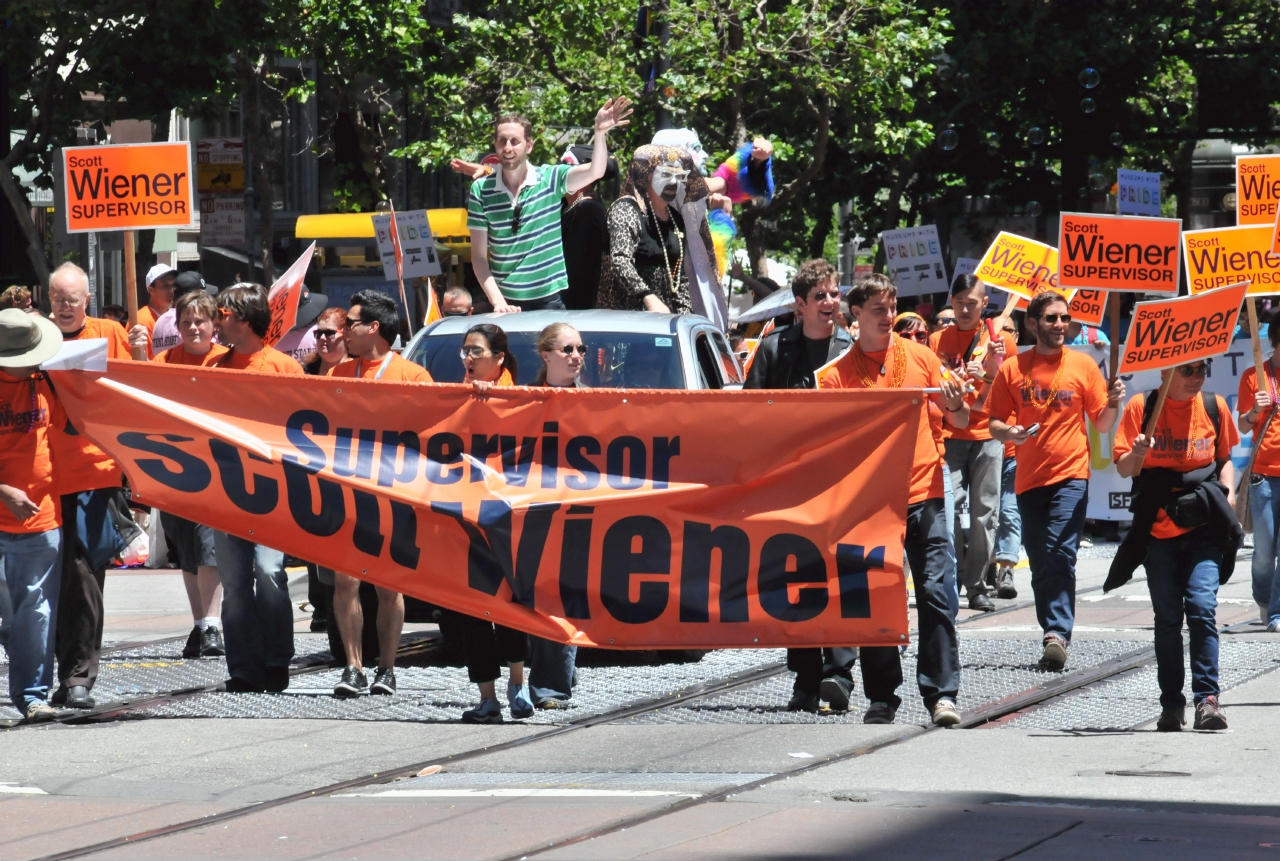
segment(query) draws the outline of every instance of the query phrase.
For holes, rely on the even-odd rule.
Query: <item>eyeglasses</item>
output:
[[[521,221],[523,206],[523,202],[518,202],[513,206],[511,224],[513,235],[518,234],[521,226]]]
[[[918,330],[916,331],[900,333],[900,336],[914,340],[921,343],[927,343],[929,339],[929,333],[924,330]]]
[[[1041,318],[1042,321],[1051,324],[1059,322],[1066,324],[1070,324],[1072,321],[1072,316],[1068,313],[1064,314],[1044,314]]]
[[[69,298],[51,299],[49,303],[53,306],[70,307],[75,307],[85,303],[87,296],[79,299]]]
[[[347,317],[344,322],[344,328],[349,329],[359,325],[363,325],[367,326],[371,323],[362,319]]]
[[[839,299],[840,296],[839,289],[831,291],[819,291],[814,293],[810,302],[820,302],[826,299]]]
[[[324,338],[336,338],[340,333],[336,330],[324,330],[316,329],[315,336],[317,339]]]
[[[1186,378],[1199,377],[1206,378],[1210,369],[1207,363],[1194,366],[1186,365],[1177,367],[1180,375]]]
[[[570,356],[575,352],[582,356],[585,356],[587,352],[587,347],[583,344],[578,344],[576,345],[566,345],[559,350],[554,352],[559,352],[566,356]]]
[[[481,358],[487,355],[492,355],[486,347],[478,346],[464,347],[459,350],[459,355],[461,359],[465,360],[469,357],[474,358]]]

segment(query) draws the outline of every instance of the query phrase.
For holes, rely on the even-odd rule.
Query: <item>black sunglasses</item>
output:
[[[565,356],[569,356],[576,352],[581,356],[585,356],[587,352],[587,347],[583,344],[576,345],[566,345],[558,352],[562,352]]]
[[[1209,371],[1209,366],[1207,362],[1202,364],[1194,366],[1186,365],[1177,367],[1180,375],[1186,378],[1198,377],[1206,378]]]
[[[1068,313],[1066,314],[1044,314],[1041,318],[1042,321],[1052,324],[1059,322],[1070,324],[1072,321],[1072,316]]]
[[[521,222],[523,202],[518,202],[513,206],[511,224],[513,235],[518,234],[521,226]]]
[[[315,336],[317,339],[325,337],[330,338],[336,338],[340,333],[336,330],[328,329],[320,330],[322,329],[315,329]]]

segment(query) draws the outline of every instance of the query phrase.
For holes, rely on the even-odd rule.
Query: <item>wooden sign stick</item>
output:
[[[1110,373],[1109,384],[1114,383],[1118,376],[1120,340],[1120,295],[1112,291],[1109,295],[1110,303],[1111,340],[1110,353]]]
[[[138,323],[138,303],[135,244],[135,235],[133,230],[125,230],[123,234],[125,289],[126,307],[128,315],[128,328],[130,329]]]
[[[1155,406],[1150,419],[1144,429],[1144,433],[1148,441],[1152,440],[1159,419],[1175,374],[1176,370],[1171,368],[1166,371],[1166,375],[1159,390]],[[1140,472],[1145,458],[1145,454],[1138,463],[1134,473],[1135,477]]]
[[[1250,333],[1256,376],[1255,385],[1257,390],[1261,391],[1268,378],[1266,372],[1259,333],[1259,325],[1255,298],[1246,297],[1246,303],[1250,327]]]

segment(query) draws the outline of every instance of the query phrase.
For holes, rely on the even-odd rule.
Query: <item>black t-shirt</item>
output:
[[[810,372],[815,371],[827,363],[830,346],[830,338],[817,340],[801,337]]]

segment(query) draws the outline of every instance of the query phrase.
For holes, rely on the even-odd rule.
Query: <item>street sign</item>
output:
[[[1119,169],[1117,173],[1117,213],[1121,215],[1140,215],[1157,216],[1161,215],[1161,174],[1157,172],[1147,172]]]
[[[208,196],[200,200],[200,242],[202,246],[225,246],[237,247],[245,245],[245,202],[243,197]]]
[[[441,268],[437,251],[425,210],[396,212],[395,217],[402,249],[403,278],[433,277],[441,274]],[[390,227],[391,217],[389,213],[372,216],[379,251],[387,280],[393,282],[397,281],[395,250]]]
[[[244,150],[242,138],[218,138],[214,139],[202,139],[197,141],[197,189],[200,194],[243,194],[245,186]]]
[[[191,154],[189,142],[66,147],[62,151],[65,182],[65,208],[68,233],[191,226],[193,217],[192,188],[190,172]]]

